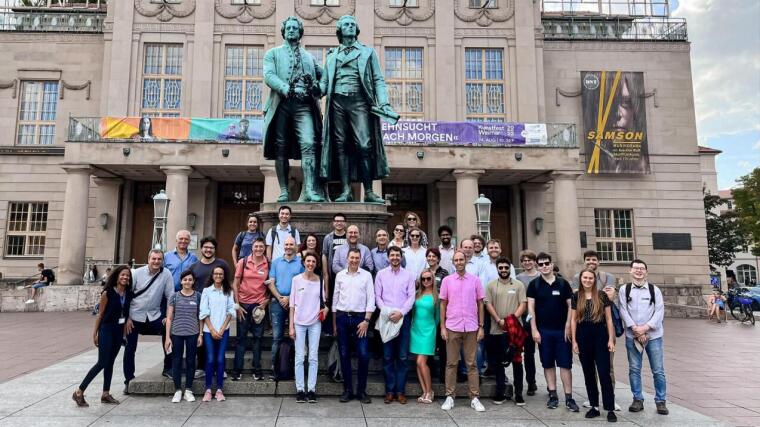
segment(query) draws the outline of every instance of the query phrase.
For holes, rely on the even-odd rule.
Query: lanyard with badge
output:
[[[119,294],[119,296],[121,307],[121,313],[118,322],[119,326],[120,325],[124,324],[126,321],[125,311],[126,293],[126,289],[123,295]]]

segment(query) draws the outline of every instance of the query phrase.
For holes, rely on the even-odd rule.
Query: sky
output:
[[[723,151],[716,159],[719,189],[736,187],[735,180],[760,166],[760,24],[760,0],[671,0],[671,15],[686,18],[689,38],[691,45],[691,58],[698,137],[700,144]]]

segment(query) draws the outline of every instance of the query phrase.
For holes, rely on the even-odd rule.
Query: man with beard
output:
[[[440,265],[441,267],[449,272],[453,272],[454,268],[452,262],[452,258],[455,248],[452,243],[453,230],[448,225],[443,225],[438,228],[437,232],[441,243],[438,248],[441,254]]]

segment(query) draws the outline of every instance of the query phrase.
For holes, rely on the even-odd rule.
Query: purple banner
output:
[[[383,145],[433,145],[456,146],[504,146],[534,144],[541,145],[547,145],[547,132],[545,124],[512,123],[496,122],[444,122],[401,120],[394,125],[386,122],[382,122]]]

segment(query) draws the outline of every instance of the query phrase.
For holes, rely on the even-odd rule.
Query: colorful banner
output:
[[[650,173],[646,119],[644,79],[642,72],[600,71],[583,71],[581,75],[584,141],[587,174]]]
[[[394,125],[386,122],[382,122],[383,145],[503,146],[518,145],[548,145],[547,124],[488,122],[444,122],[401,120]],[[257,144],[262,142],[263,118],[230,119],[198,118],[109,117],[100,119],[100,137],[104,139],[144,141],[206,141],[252,143]],[[88,126],[77,126],[84,129]]]

